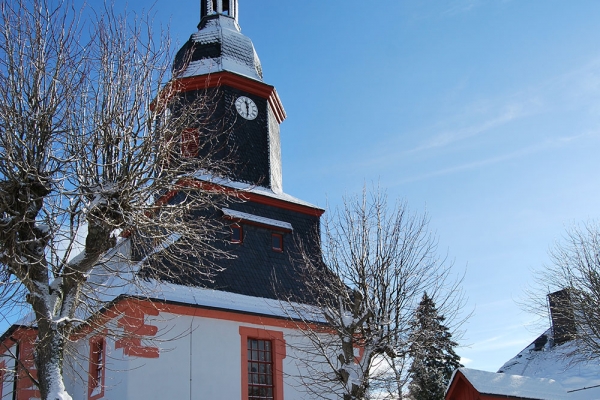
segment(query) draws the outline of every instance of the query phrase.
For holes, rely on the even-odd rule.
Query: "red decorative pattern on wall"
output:
[[[115,341],[115,348],[118,349],[122,348],[125,355],[146,358],[159,358],[159,348],[152,346],[146,346],[142,344],[142,337],[153,337],[157,334],[158,330],[157,326],[145,324],[145,316],[159,316],[159,310],[146,303],[131,301],[125,301],[118,306],[118,310],[122,312],[122,316],[118,319],[117,324],[124,330],[124,337]]]

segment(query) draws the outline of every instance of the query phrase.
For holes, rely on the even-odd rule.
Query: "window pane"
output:
[[[282,251],[283,249],[283,240],[282,235],[278,234],[272,234],[272,249],[276,251]]]
[[[232,226],[231,229],[231,241],[235,243],[241,243],[243,240],[242,228],[239,226]]]
[[[274,400],[273,374],[272,354],[271,351],[272,345],[271,341],[264,340],[248,339],[248,390],[249,400]]]

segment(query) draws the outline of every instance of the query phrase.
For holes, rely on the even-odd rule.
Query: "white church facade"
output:
[[[251,41],[241,33],[238,23],[238,0],[203,0],[199,28],[178,53],[174,63],[174,79],[181,93],[192,97],[216,89],[219,95],[212,118],[230,125],[230,140],[236,144],[234,151],[238,161],[227,177],[209,180],[199,172],[197,179],[199,185],[207,184],[235,193],[239,200],[217,211],[219,216],[230,224],[231,235],[221,246],[235,257],[221,261],[223,270],[208,282],[199,276],[165,273],[159,284],[149,279],[143,289],[99,266],[90,278],[99,286],[106,287],[102,305],[85,317],[95,322],[78,330],[65,354],[64,374],[67,390],[74,399],[190,399],[295,400],[307,397],[299,378],[304,375],[302,349],[308,341],[299,328],[303,322],[281,301],[283,297],[302,301],[306,292],[291,255],[298,252],[298,242],[314,254],[320,254],[319,232],[320,218],[325,210],[284,193],[282,181],[279,125],[287,116],[274,87],[263,82],[261,64]],[[4,350],[0,362],[0,400],[33,400],[41,396],[31,381],[36,375],[32,352],[37,330],[24,319],[12,326],[0,337]],[[132,238],[122,238],[109,255],[111,268],[118,269],[120,264],[137,265],[130,273],[136,275],[144,266],[143,257],[133,251]],[[194,140],[181,135],[181,156],[194,157]]]

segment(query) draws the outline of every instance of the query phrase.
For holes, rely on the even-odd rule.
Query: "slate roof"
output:
[[[198,27],[199,29],[196,33],[192,34],[190,38],[177,54],[173,66],[173,70],[178,78],[188,77],[226,71],[232,72],[262,82],[262,66],[251,40],[242,34],[239,26],[233,17],[220,14],[216,14],[204,17]]]
[[[225,233],[222,241],[218,241],[216,246],[231,253],[235,258],[218,260],[218,265],[224,269],[219,272],[210,280],[198,273],[170,264],[166,260],[158,259],[152,269],[159,272],[152,274],[155,278],[178,285],[195,286],[244,295],[269,299],[289,299],[310,304],[313,303],[303,282],[301,263],[301,250],[298,243],[302,243],[303,249],[313,255],[321,255],[319,232],[320,214],[311,215],[274,206],[249,201],[232,203],[226,207],[227,211],[216,210],[217,218],[222,218],[229,226],[228,215],[249,215],[255,220],[272,222],[259,224],[246,220],[234,221],[243,228],[243,243],[232,243],[229,239],[229,232]],[[272,246],[272,233],[282,234],[284,252],[273,251]],[[293,230],[286,229],[293,226]]]

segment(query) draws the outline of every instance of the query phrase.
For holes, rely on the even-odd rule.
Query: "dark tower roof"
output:
[[[201,7],[201,20],[198,26],[198,31],[192,35],[188,41],[179,51],[176,56],[173,67],[174,73],[177,78],[182,78],[228,71],[262,82],[262,67],[251,40],[242,34],[238,21],[238,9],[237,0],[202,0]]]

